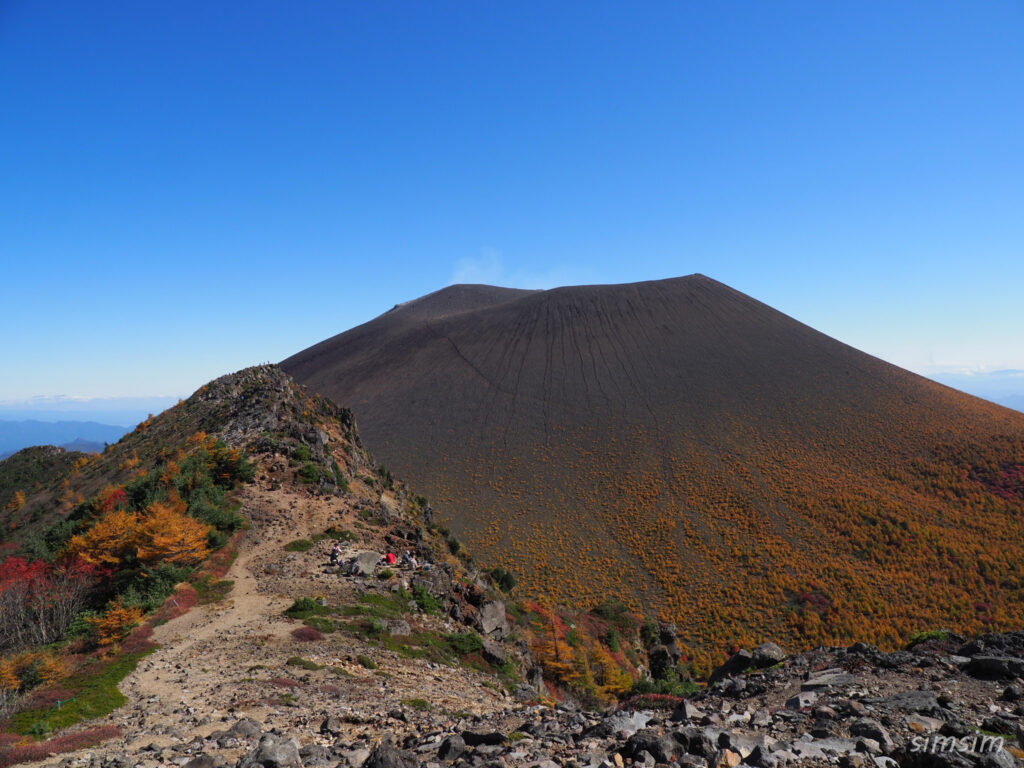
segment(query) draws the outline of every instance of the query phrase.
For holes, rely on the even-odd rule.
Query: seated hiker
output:
[[[389,551],[386,556],[385,560],[386,560],[387,565],[392,566],[396,564],[397,559],[393,552]]]

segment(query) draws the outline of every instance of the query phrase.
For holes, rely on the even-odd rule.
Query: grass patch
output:
[[[434,614],[440,610],[441,604],[428,590],[425,586],[421,584],[413,585],[412,596],[416,604],[423,613]]]
[[[304,620],[304,624],[317,630],[323,633],[333,633],[336,629],[334,622],[329,618],[313,616]]]
[[[359,664],[366,669],[371,670],[376,670],[377,666],[376,662],[368,656],[363,654],[359,654],[356,659]]]
[[[64,687],[75,693],[71,701],[62,703],[59,709],[53,708],[46,711],[28,710],[18,713],[11,718],[10,727],[14,732],[39,739],[49,733],[69,727],[84,720],[102,717],[114,711],[126,702],[126,698],[118,689],[118,684],[134,670],[140,660],[154,649],[122,655],[95,672],[76,675],[63,682]]]
[[[290,542],[285,545],[284,550],[290,552],[306,552],[314,547],[314,542],[309,539],[298,539]]]
[[[412,709],[423,711],[430,711],[434,708],[427,700],[420,698],[411,698],[409,699],[402,700],[402,704]]]
[[[385,649],[393,651],[404,658],[415,659],[422,659],[448,665],[452,663],[452,651],[443,637],[435,632],[419,632],[406,637],[398,637],[387,635],[381,638],[381,644]]]
[[[403,590],[394,595],[364,594],[359,597],[359,602],[363,609],[363,614],[376,618],[400,618],[406,613],[409,607],[410,596]]]
[[[950,630],[946,629],[939,629],[935,630],[929,630],[915,633],[910,636],[906,647],[909,648],[920,643],[933,640],[942,641],[948,638],[950,634]]]
[[[448,634],[444,636],[446,642],[453,652],[460,656],[466,656],[480,651],[483,647],[483,642],[481,637],[474,632],[469,631],[465,632]]]
[[[324,669],[324,666],[298,656],[292,656],[285,663],[289,666],[293,666],[312,671]]]
[[[284,611],[285,615],[291,618],[303,620],[307,619],[313,616],[322,616],[331,613],[331,609],[314,599],[305,597],[296,599],[290,607]]]
[[[198,597],[198,604],[202,605],[206,605],[221,601],[226,597],[233,587],[235,581],[231,580],[215,580],[211,575],[207,574],[194,581],[193,585]]]

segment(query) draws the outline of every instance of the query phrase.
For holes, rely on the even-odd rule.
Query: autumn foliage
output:
[[[20,557],[12,556],[0,563],[0,652],[31,646],[49,644],[61,638],[73,618],[85,607],[91,591],[103,572],[92,564],[79,558],[68,558],[54,565],[40,561],[30,562]]]
[[[127,562],[138,562],[144,564],[163,562],[179,565],[193,565],[203,560],[209,553],[205,540],[212,527],[185,515],[185,503],[178,501],[152,502],[142,514],[121,509],[112,509],[97,520],[96,524],[84,534],[72,538],[67,547],[67,553],[92,564],[117,566]]]
[[[137,606],[125,606],[119,597],[114,602],[105,613],[97,617],[89,617],[85,620],[93,627],[96,635],[97,644],[101,647],[111,646],[123,640],[143,618],[143,611]]]

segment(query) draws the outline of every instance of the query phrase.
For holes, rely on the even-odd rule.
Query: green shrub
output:
[[[332,620],[328,618],[312,616],[314,617],[309,617],[304,620],[305,624],[323,633],[333,633],[336,629]]]
[[[357,661],[360,665],[369,670],[373,670],[377,669],[377,665],[371,657],[361,654],[357,656]]]
[[[294,540],[285,545],[284,550],[291,552],[304,552],[308,551],[314,547],[314,542],[308,539],[297,539],[299,540]]]
[[[215,581],[208,573],[194,582],[193,586],[197,593],[198,597],[198,601],[200,605],[205,605],[220,601],[226,597],[233,587],[234,582],[231,580],[219,580]]]
[[[482,650],[483,646],[482,638],[474,632],[470,631],[455,633],[445,635],[445,639],[451,650],[460,656],[465,656]]]
[[[298,477],[301,482],[309,484],[315,483],[320,480],[320,471],[312,462],[306,462],[301,468],[298,473]]]
[[[910,636],[907,646],[909,648],[920,643],[932,640],[942,641],[949,637],[951,633],[949,629],[939,629],[935,630],[929,630],[916,633]]]
[[[291,457],[297,461],[304,462],[310,461],[311,455],[309,448],[305,444],[300,444],[292,448]]]
[[[412,592],[413,598],[416,604],[422,612],[432,614],[436,613],[441,609],[441,604],[429,591],[425,586],[421,584],[413,585]]]
[[[10,721],[10,727],[16,733],[33,735],[38,738],[53,731],[69,727],[83,720],[103,717],[123,705],[127,700],[118,688],[118,684],[133,671],[138,663],[149,651],[141,651],[116,658],[110,663],[97,669],[94,665],[88,670],[62,682],[61,686],[75,692],[73,699],[60,707],[43,712],[36,710],[27,710],[14,715]]]
[[[507,570],[501,567],[495,567],[489,573],[494,584],[505,593],[510,593],[515,586],[516,582],[514,575]]]
[[[304,619],[312,616],[330,614],[330,609],[312,598],[304,597],[295,600],[292,605],[284,613],[291,618]]]
[[[409,699],[402,700],[402,704],[410,708],[422,711],[431,711],[433,708],[429,702],[421,698],[411,698]]]
[[[664,678],[659,680],[643,679],[635,682],[629,695],[634,696],[653,694],[676,696],[687,696],[699,690],[699,686],[684,676],[677,668],[670,668]]]
[[[288,658],[285,665],[299,667],[307,670],[314,671],[319,670],[324,668],[324,666],[298,656]]]

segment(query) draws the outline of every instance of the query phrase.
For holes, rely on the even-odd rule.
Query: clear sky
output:
[[[656,279],[701,271],[848,343],[916,371],[1024,368],[1024,6],[1021,2],[545,2],[51,2],[0,0],[0,401],[39,395],[114,396],[187,395],[208,379],[257,362],[275,361],[403,302],[460,280],[528,287]]]

